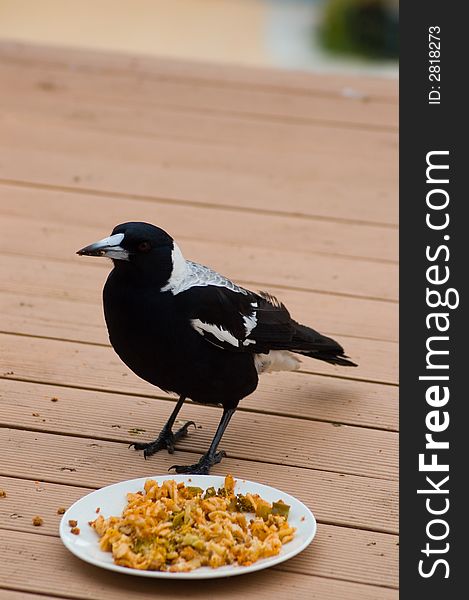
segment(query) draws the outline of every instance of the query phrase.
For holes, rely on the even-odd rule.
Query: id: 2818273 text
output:
[[[430,26],[428,29],[428,79],[431,85],[431,88],[428,95],[428,103],[432,105],[439,105],[441,101],[440,80],[441,82],[441,67],[440,62],[441,50],[440,46],[441,42],[440,37],[440,26]]]

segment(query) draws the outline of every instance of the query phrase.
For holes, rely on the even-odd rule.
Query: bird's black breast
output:
[[[114,269],[109,276],[103,291],[104,313],[111,344],[124,363],[140,377],[164,390],[184,395],[198,402],[213,404],[236,405],[239,400],[253,391],[257,386],[258,379],[252,355],[227,352],[209,344],[192,327],[185,306],[170,292],[161,292],[153,287],[127,281],[125,276]]]

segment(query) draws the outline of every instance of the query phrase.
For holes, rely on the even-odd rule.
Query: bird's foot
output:
[[[208,453],[204,454],[196,464],[186,466],[182,465],[175,465],[171,466],[168,470],[174,469],[178,474],[203,474],[201,475],[209,474],[210,468],[214,465],[219,463],[226,455],[225,451],[220,451],[212,455]]]
[[[130,444],[129,447],[133,446],[135,450],[143,450],[145,459],[150,456],[163,449],[166,448],[170,454],[173,454],[175,450],[175,443],[180,439],[184,437],[188,434],[188,429],[190,425],[196,426],[193,421],[187,421],[180,429],[173,433],[170,428],[164,427],[157,439],[152,442],[146,443],[135,442]]]

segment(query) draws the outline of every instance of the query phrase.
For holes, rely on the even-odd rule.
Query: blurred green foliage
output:
[[[398,20],[397,5],[385,0],[329,0],[325,3],[322,26],[319,33],[323,46],[329,50],[336,53],[358,55],[372,59],[393,58],[398,58]]]

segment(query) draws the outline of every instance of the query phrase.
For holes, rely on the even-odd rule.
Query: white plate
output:
[[[270,558],[261,559],[249,566],[237,566],[230,565],[217,568],[201,567],[192,571],[178,573],[132,569],[114,564],[112,553],[100,551],[98,535],[87,523],[96,518],[96,508],[100,508],[100,514],[106,518],[110,516],[119,516],[127,503],[126,496],[128,492],[136,492],[143,489],[146,479],[152,479],[160,483],[169,479],[205,489],[212,486],[217,489],[224,485],[224,477],[207,475],[165,475],[160,476],[140,478],[121,482],[96,490],[74,503],[65,513],[60,524],[60,536],[65,546],[75,555],[81,559],[94,565],[105,569],[138,576],[173,579],[204,579],[224,577],[248,573],[276,565],[294,556],[306,548],[314,538],[316,531],[316,520],[311,511],[300,501],[288,494],[269,486],[245,480],[236,479],[235,492],[258,494],[267,501],[272,502],[281,499],[290,506],[289,522],[296,530],[294,539],[283,546],[279,554]],[[80,529],[80,535],[71,534],[68,520],[76,520]]]

